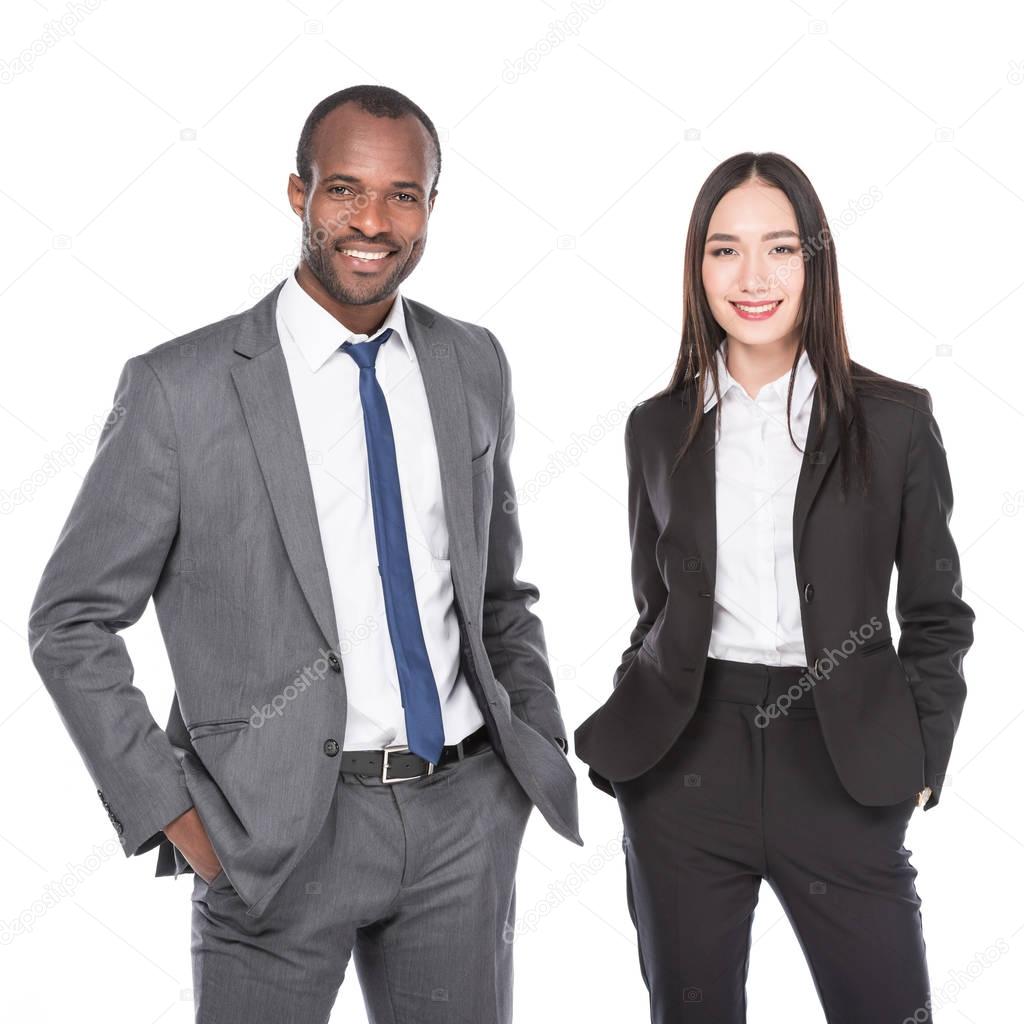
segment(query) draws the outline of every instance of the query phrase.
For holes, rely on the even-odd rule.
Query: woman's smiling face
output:
[[[713,316],[728,338],[753,345],[796,343],[804,275],[804,264],[795,211],[783,191],[755,179],[726,193],[715,208],[709,224],[702,264],[702,281]]]

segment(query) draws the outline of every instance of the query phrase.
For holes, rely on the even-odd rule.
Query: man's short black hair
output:
[[[345,103],[355,103],[364,111],[376,117],[386,117],[395,119],[408,115],[416,117],[428,131],[433,144],[436,166],[435,175],[428,192],[433,192],[440,173],[441,161],[440,142],[433,122],[421,108],[402,93],[388,87],[376,85],[357,85],[338,91],[319,102],[308,115],[300,136],[297,152],[297,174],[307,187],[312,181],[312,145],[316,129],[325,116]]]

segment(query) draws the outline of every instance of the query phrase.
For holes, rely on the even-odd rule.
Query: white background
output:
[[[29,660],[24,626],[34,588],[87,467],[123,361],[161,342],[250,306],[296,265],[300,229],[284,192],[302,122],[322,96],[361,81],[392,85],[420,103],[440,128],[444,161],[425,259],[403,290],[443,312],[489,326],[511,357],[518,414],[514,461],[526,547],[522,576],[536,583],[563,710],[570,731],[604,700],[635,617],[628,571],[622,421],[630,407],[665,384],[678,347],[684,231],[698,187],[717,162],[741,150],[777,150],[797,161],[815,183],[836,235],[853,358],[931,390],[956,490],[953,528],[962,556],[966,598],[977,612],[976,643],[964,663],[969,695],[941,805],[910,822],[938,1020],[983,1022],[1014,1015],[1024,957],[1024,821],[1019,790],[1024,704],[1019,665],[1024,475],[1020,394],[1024,197],[1019,145],[1024,103],[1024,40],[1019,9],[1001,3],[734,3],[718,9],[639,1],[485,3],[103,2],[89,6],[47,2],[4,3],[0,35],[0,100],[4,137],[0,175],[0,303],[4,350],[0,388],[2,536],[0,759],[5,798],[0,831],[0,955],[10,1021],[190,1022],[190,878],[154,880],[155,853],[126,861],[84,768]],[[580,774],[582,849],[555,836],[535,811],[522,849],[516,963],[516,1020],[644,1021],[647,1006],[626,906],[618,808]],[[750,1020],[823,1021],[811,980],[781,906],[765,883],[755,921],[749,985]],[[152,712],[162,725],[174,691],[153,611],[125,635]],[[350,968],[333,1020],[365,1021],[354,968]],[[42,469],[70,436],[78,453],[53,477]],[[73,30],[47,44],[39,41],[61,15]],[[83,877],[72,891],[57,888],[70,865]],[[14,60],[35,47],[33,67],[17,71]]]

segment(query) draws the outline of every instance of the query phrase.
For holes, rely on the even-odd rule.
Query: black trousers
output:
[[[916,797],[892,806],[870,807],[857,803],[843,788],[827,753],[810,690],[798,682],[805,670],[709,658],[699,707],[672,749],[650,770],[634,780],[612,784],[623,819],[629,911],[637,930],[641,972],[650,994],[652,1024],[691,1022],[742,1024],[746,1019],[746,981],[753,915],[762,878],[773,888],[796,931],[829,1024],[923,1024],[932,1021],[919,896],[904,839]],[[772,1014],[784,1020],[785,1005]]]

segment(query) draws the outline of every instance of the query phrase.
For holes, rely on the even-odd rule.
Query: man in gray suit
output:
[[[370,1018],[377,1024],[510,1021],[516,858],[534,804],[555,831],[579,845],[575,776],[534,603],[538,589],[517,578],[522,546],[509,463],[515,421],[508,362],[498,340],[485,328],[449,318],[397,293],[422,256],[440,165],[438,135],[423,110],[392,89],[362,85],[330,96],[313,109],[302,132],[288,199],[304,226],[299,268],[252,308],[128,359],[94,459],[40,582],[28,626],[33,660],[79,750],[128,857],[158,848],[157,876],[194,871],[192,949],[197,1022],[326,1022],[353,951]],[[165,731],[151,717],[119,631],[138,620],[152,594],[173,672],[176,692]]]

